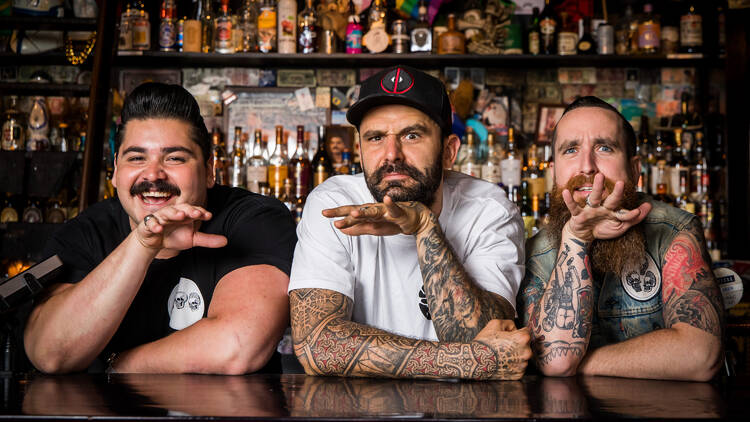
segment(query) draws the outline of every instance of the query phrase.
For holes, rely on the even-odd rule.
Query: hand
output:
[[[586,207],[580,207],[573,199],[571,192],[566,189],[562,192],[563,199],[571,214],[571,218],[563,228],[562,232],[589,243],[595,239],[609,239],[616,238],[622,235],[631,227],[639,223],[647,216],[652,206],[648,203],[643,203],[637,209],[629,210],[619,208],[623,198],[624,185],[623,181],[617,181],[613,190],[602,203],[602,195],[604,187],[604,176],[599,172],[594,178],[592,190],[588,197]]]
[[[422,204],[414,201],[408,202],[394,202],[389,196],[385,196],[382,203],[372,203],[360,205],[351,205],[323,210],[322,214],[327,218],[346,217],[334,222],[335,226],[347,235],[355,236],[367,234],[380,236],[400,234],[416,234],[428,227],[433,216],[430,210]]]
[[[530,345],[531,336],[527,327],[516,330],[513,321],[492,319],[472,341],[481,343],[491,348],[498,357],[497,368],[497,372],[491,377],[495,379],[510,379],[515,380],[519,379],[523,376],[529,360],[532,356]]]
[[[212,214],[201,207],[184,204],[171,206],[167,206],[150,215],[151,218],[146,218],[138,224],[135,230],[135,234],[138,240],[144,247],[159,250],[163,249],[182,250],[197,247],[217,248],[225,246],[227,242],[226,237],[219,235],[202,233],[198,231],[199,222],[211,220]]]

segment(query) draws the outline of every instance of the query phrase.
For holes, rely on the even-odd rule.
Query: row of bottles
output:
[[[77,119],[72,116],[75,112],[74,107],[69,107],[70,111],[51,116],[46,97],[40,96],[26,98],[28,110],[23,110],[18,96],[9,96],[0,122],[2,130],[0,134],[0,149],[8,151],[81,151],[85,142],[85,123],[81,118]],[[67,103],[67,99],[56,98],[63,103]]]
[[[20,194],[14,195],[6,192],[0,211],[0,223],[14,223],[18,222],[31,223],[51,223],[56,224],[63,223],[68,220],[75,217],[78,213],[78,197],[68,200],[67,196],[64,192],[53,198],[30,198]]]

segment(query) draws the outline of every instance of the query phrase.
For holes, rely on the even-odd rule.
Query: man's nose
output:
[[[141,176],[144,180],[152,180],[165,179],[166,175],[161,160],[150,160],[148,164],[144,169]]]
[[[401,141],[394,135],[387,135],[385,141],[385,159],[391,162],[399,161],[403,161],[403,154]]]
[[[587,149],[580,152],[583,152],[579,155],[580,159],[580,173],[588,175],[594,175],[598,170],[595,158],[593,149]]]

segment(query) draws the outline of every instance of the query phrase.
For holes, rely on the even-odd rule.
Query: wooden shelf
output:
[[[21,54],[21,55],[10,52],[0,53],[0,63],[4,66],[37,65],[52,65],[73,66],[67,59],[63,51],[61,50],[52,51],[38,54]],[[92,55],[80,67],[84,69],[91,69]]]
[[[0,95],[22,95],[29,96],[33,95],[52,96],[62,96],[85,97],[89,96],[90,88],[89,84],[65,84],[43,83],[18,83],[0,82]]]
[[[119,52],[115,60],[115,67],[175,68],[192,67],[255,67],[270,68],[383,67],[399,64],[409,65],[420,68],[432,68],[449,66],[499,68],[538,68],[568,66],[578,67],[722,67],[725,59],[716,57],[687,56],[669,57],[662,55],[636,56],[596,55],[589,56],[499,55],[437,55],[426,53],[396,54],[391,53],[381,54],[320,54],[238,53],[232,54],[167,52],[155,51],[133,52]]]
[[[7,29],[45,30],[72,31],[95,31],[97,28],[97,20],[94,18],[61,18],[45,16],[2,16],[0,19],[0,28]]]

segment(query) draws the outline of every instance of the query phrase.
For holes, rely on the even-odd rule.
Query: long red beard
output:
[[[595,239],[590,250],[590,256],[593,269],[595,273],[602,274],[609,272],[620,275],[622,270],[634,265],[639,265],[645,259],[645,238],[642,224],[638,224],[628,229],[621,237],[605,240]],[[554,240],[554,244],[559,245],[561,238],[561,230],[571,217],[570,213],[562,197],[562,190],[567,189],[572,193],[578,188],[586,184],[593,184],[593,176],[576,175],[569,180],[563,189],[555,185],[551,194],[551,199],[548,224],[546,228]],[[629,181],[625,183],[621,208],[630,210],[638,207],[642,202],[635,190],[634,184]],[[605,187],[608,192],[612,192],[615,184],[611,179],[605,179]],[[585,199],[578,202],[580,207],[585,206]]]

